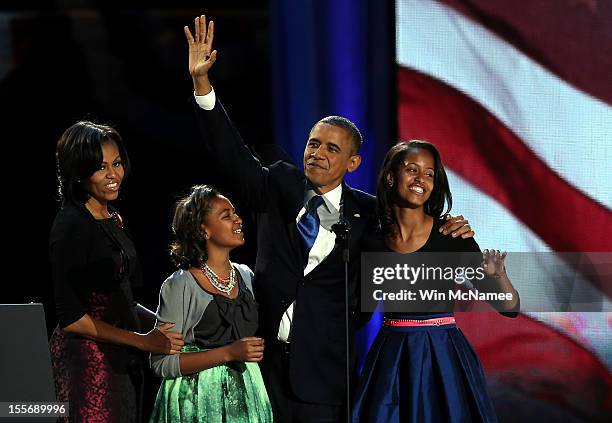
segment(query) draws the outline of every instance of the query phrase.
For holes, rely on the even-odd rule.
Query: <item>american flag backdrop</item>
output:
[[[274,142],[284,148],[296,163],[301,163],[305,140],[314,122],[326,115],[343,115],[354,121],[364,134],[363,165],[347,178],[351,186],[373,193],[377,174],[385,153],[396,139],[425,139],[438,145],[448,171],[454,201],[452,213],[468,217],[480,246],[518,253],[612,252],[612,0],[270,0],[267,5],[224,9],[219,1],[206,5],[219,24],[215,43],[221,46],[215,77],[224,99],[237,111],[240,98],[243,102],[241,128],[246,141]],[[65,127],[80,118],[96,118],[118,124],[136,164],[156,159],[160,146],[176,166],[171,177],[150,185],[145,165],[133,173],[130,191],[120,209],[130,216],[141,259],[147,260],[150,275],[166,275],[166,229],[172,200],[190,184],[203,178],[200,158],[193,154],[194,166],[186,166],[184,149],[196,136],[190,105],[184,101],[191,87],[185,70],[182,16],[205,12],[194,2],[149,2],[144,9],[99,7],[102,2],[24,2],[3,2],[0,11],[0,101],[4,140],[13,157],[24,158],[23,169],[5,195],[19,211],[32,202],[33,193],[46,202],[46,211],[32,221],[27,213],[13,213],[33,235],[14,238],[13,251],[27,251],[31,254],[13,254],[12,260],[46,257],[47,234],[57,207],[54,195],[54,143]],[[458,313],[459,324],[482,360],[500,422],[612,422],[612,313],[600,312],[548,312],[526,310],[513,320],[491,313]],[[524,298],[555,277],[544,269],[530,270],[530,277],[514,278],[515,267],[508,270]],[[610,271],[596,284],[586,275],[576,274],[576,286],[591,286],[602,294],[600,308],[610,310],[612,293]],[[3,295],[16,286],[32,296],[10,296],[24,302],[50,294],[49,278],[39,278],[38,284],[7,284]],[[379,314],[356,342],[362,359],[381,322]],[[273,129],[253,110],[266,109],[268,84],[272,87]],[[45,75],[44,95],[36,82],[43,64]],[[141,66],[153,60],[149,76],[143,79]],[[152,91],[143,89],[150,81],[164,81]],[[152,212],[149,199],[163,201]],[[268,59],[272,70],[270,81],[266,80]],[[246,33],[253,43],[243,48]],[[53,103],[35,107],[44,98]],[[562,259],[556,268],[568,268]]]
[[[612,252],[612,2],[596,0],[542,0],[524,1],[502,0],[397,0],[396,5],[397,114],[399,139],[423,139],[437,144],[447,168],[454,200],[453,210],[469,218],[481,248],[492,248],[515,252]],[[612,416],[612,313],[606,312],[545,313],[525,311],[516,319],[506,319],[495,314],[467,313],[459,315],[460,325],[474,346],[485,368],[500,421],[609,421]],[[524,296],[554,274],[537,273],[517,287]],[[609,309],[612,286],[609,272],[596,289],[601,289],[603,310]],[[576,284],[592,283],[578,275]]]

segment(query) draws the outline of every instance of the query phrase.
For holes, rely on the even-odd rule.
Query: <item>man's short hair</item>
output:
[[[326,124],[342,128],[348,132],[353,146],[352,151],[353,155],[359,154],[360,148],[363,142],[362,136],[359,130],[355,124],[348,119],[340,116],[328,116],[323,118],[316,123],[311,130],[312,131],[316,125],[323,123]]]

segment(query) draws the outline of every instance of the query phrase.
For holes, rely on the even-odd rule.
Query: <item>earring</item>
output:
[[[209,235],[206,233],[205,232],[204,237],[205,239],[209,239]]]

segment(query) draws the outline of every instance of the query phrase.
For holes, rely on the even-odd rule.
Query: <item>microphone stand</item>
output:
[[[342,245],[342,259],[344,263],[345,300],[345,333],[346,363],[345,371],[346,373],[346,389],[345,393],[346,397],[346,423],[351,423],[350,381],[350,342],[349,323],[350,319],[349,302],[349,282],[348,277],[350,231],[351,230],[350,225],[346,219],[341,215],[339,222],[335,224],[331,227],[332,231],[336,234],[336,243]]]

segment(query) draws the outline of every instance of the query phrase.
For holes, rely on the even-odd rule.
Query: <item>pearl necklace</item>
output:
[[[236,284],[237,280],[235,270],[230,260],[229,264],[230,268],[229,278],[221,278],[205,263],[202,264],[200,269],[203,273],[209,280],[212,285],[219,291],[228,296]]]

